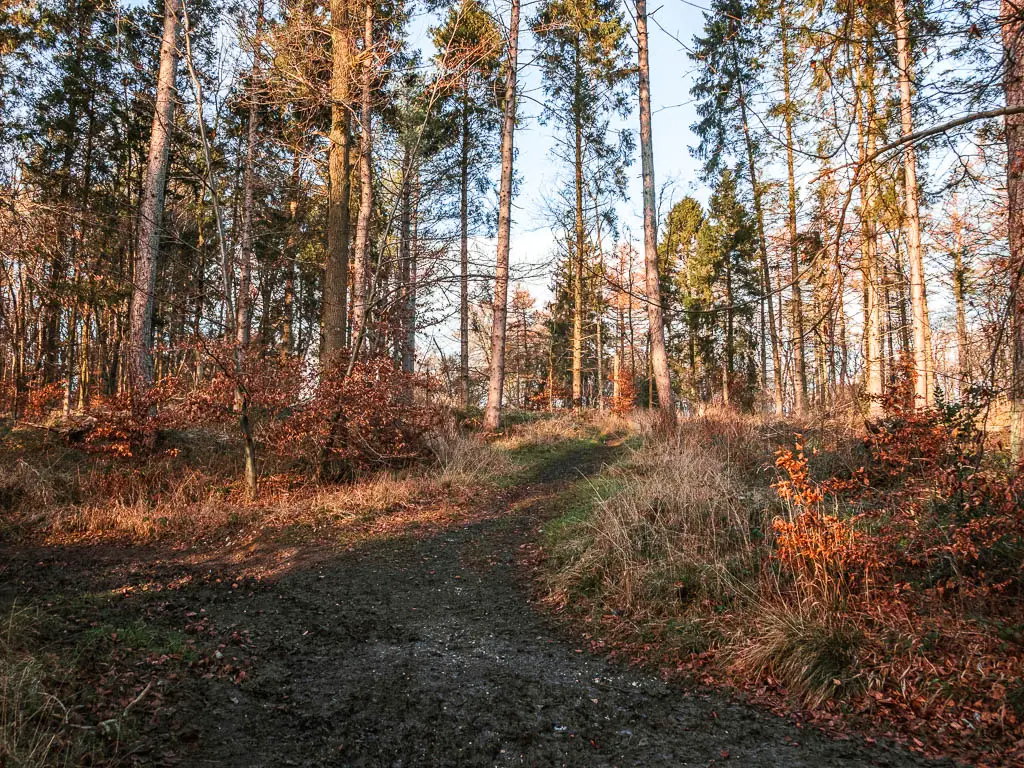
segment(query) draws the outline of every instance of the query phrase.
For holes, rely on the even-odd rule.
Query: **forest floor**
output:
[[[406,508],[392,525],[345,534],[277,531],[265,537],[224,536],[193,544],[34,546],[7,544],[0,547],[0,610],[11,616],[8,636],[22,618],[43,663],[64,664],[73,657],[78,687],[89,678],[93,690],[63,698],[64,720],[92,740],[71,764],[230,766],[608,765],[883,766],[935,765],[901,749],[857,737],[839,741],[714,690],[680,683],[591,652],[571,627],[535,604],[543,526],[563,513],[580,486],[620,453],[621,438],[594,436],[514,449],[515,473],[498,485]]]

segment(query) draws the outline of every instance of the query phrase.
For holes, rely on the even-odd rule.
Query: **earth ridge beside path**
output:
[[[517,560],[543,520],[533,499],[574,477],[596,472],[610,453],[608,447],[594,446],[556,455],[531,473],[527,486],[503,495],[504,503],[479,520],[425,537],[378,542],[291,573],[246,594],[229,592],[204,607],[212,620],[248,629],[254,656],[249,680],[240,686],[210,680],[196,742],[185,759],[188,764],[269,768],[277,766],[792,766],[911,766],[938,765],[900,749],[854,741],[838,741],[717,693],[666,683],[651,673],[627,668],[583,651],[531,606],[529,586],[523,582]]]

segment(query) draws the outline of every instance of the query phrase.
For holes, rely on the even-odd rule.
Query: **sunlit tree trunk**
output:
[[[498,230],[495,281],[493,299],[490,370],[487,403],[483,424],[485,430],[496,430],[500,423],[505,370],[507,302],[511,214],[514,130],[516,115],[516,101],[520,0],[511,0],[508,48],[506,63],[506,84],[501,145],[501,177],[499,193]]]
[[[404,245],[401,250],[399,269],[400,297],[401,304],[399,311],[401,318],[398,341],[402,370],[411,374],[414,370],[415,350],[416,302],[415,266],[417,202],[413,200],[419,196],[417,173],[410,155],[405,161],[405,171],[403,175],[401,228]]]
[[[410,373],[415,371],[416,342],[418,315],[417,297],[419,288],[418,279],[419,257],[420,252],[419,235],[421,184],[418,167],[414,175],[414,191],[412,207],[412,229],[409,260],[408,293],[406,307],[408,322],[406,330],[407,335],[405,351],[407,358],[406,368]]]
[[[250,344],[252,307],[251,296],[251,285],[253,265],[255,261],[253,223],[256,150],[259,126],[259,88],[261,73],[261,40],[264,10],[263,0],[257,2],[256,23],[253,41],[253,61],[248,90],[247,146],[243,179],[243,204],[241,214],[241,235],[239,239],[239,286],[236,307],[236,342],[244,348]]]
[[[153,381],[152,337],[152,316],[163,211],[175,98],[175,72],[178,60],[177,41],[179,26],[180,0],[164,0],[164,19],[155,107],[146,166],[141,191],[130,315],[130,336],[128,360],[129,381],[134,392],[139,392]]]
[[[724,319],[725,324],[724,331],[723,370],[722,382],[723,394],[723,403],[727,408],[731,402],[731,388],[734,366],[734,299],[732,287],[732,275],[731,266],[727,260],[725,266],[725,301],[726,307]]]
[[[963,222],[958,214],[954,213],[951,222],[954,232],[952,281],[951,279],[955,310],[958,349],[957,353],[959,374],[960,378],[959,389],[962,396],[972,377],[966,316],[966,274],[963,261],[964,248]]]
[[[586,250],[583,210],[583,132],[582,117],[579,106],[582,96],[581,91],[583,87],[579,54],[579,37],[578,32],[574,54],[575,79],[574,110],[574,177],[575,205],[574,209],[575,237],[575,246],[572,250],[575,258],[572,270],[573,310],[572,355],[572,404],[575,409],[580,409],[582,405],[582,346],[583,324],[583,274]]]
[[[788,1],[784,0],[780,5],[782,54],[782,69],[784,92],[785,124],[787,162],[787,220],[791,266],[791,286],[795,367],[795,411],[799,416],[807,410],[807,379],[805,349],[803,306],[797,226],[797,198],[795,178],[794,145],[793,131],[795,107],[792,101],[790,75],[792,63],[789,35]]]
[[[915,406],[919,408],[929,406],[933,398],[934,374],[931,351],[929,319],[923,261],[915,150],[912,142],[903,146],[905,186],[904,198],[907,230],[913,337],[913,353],[915,372]],[[903,137],[913,134],[912,95],[911,87],[912,71],[909,45],[909,27],[904,0],[894,0],[900,95],[901,128]]]
[[[605,280],[604,248],[601,231],[600,214],[596,198],[594,202],[595,227],[597,235],[597,247],[598,259],[597,270],[598,284],[596,293],[595,316],[596,372],[596,393],[598,409],[603,412],[605,408],[604,389],[604,376],[605,372],[603,354],[603,315],[604,309],[603,292]]]
[[[874,217],[877,193],[874,164],[866,160],[874,153],[876,145],[873,61],[865,43],[856,45],[857,71],[855,109],[858,132],[860,188],[861,248],[861,270],[864,308],[863,347],[865,387],[869,414],[876,415],[881,411],[880,399],[883,392],[883,324],[878,257],[877,228]]]
[[[656,202],[651,112],[649,57],[646,0],[635,0],[638,51],[640,136],[643,186],[643,212],[645,257],[646,299],[650,332],[650,366],[657,385],[659,404],[663,411],[674,419],[674,402],[667,356],[659,272],[658,268]]]
[[[364,5],[363,46],[360,74],[360,152],[359,161],[360,203],[357,218],[353,257],[352,357],[357,358],[366,331],[367,311],[367,285],[370,244],[370,226],[373,210],[372,153],[372,86],[374,53],[373,46],[373,22],[374,8],[372,0],[367,0]]]
[[[460,378],[460,394],[463,405],[468,409],[470,402],[469,345],[469,258],[468,254],[469,228],[469,174],[470,134],[468,76],[463,78],[461,118],[460,187]]]
[[[329,188],[327,234],[327,249],[322,302],[323,343],[323,356],[326,361],[335,358],[346,345],[349,279],[350,201],[350,152],[351,98],[350,94],[352,47],[347,0],[330,0],[330,21],[332,56],[330,87],[331,104],[328,161]]]
[[[288,233],[286,238],[283,256],[284,278],[283,312],[280,355],[282,363],[292,354],[294,343],[293,335],[296,264],[298,237],[298,211],[300,191],[301,169],[299,153],[297,148],[292,152],[291,187],[289,194],[289,212]]]
[[[773,369],[773,391],[776,415],[783,415],[783,389],[781,347],[774,309],[773,288],[767,250],[767,246],[760,186],[757,175],[754,154],[753,141],[749,127],[746,101],[742,87],[742,81],[738,81],[739,89],[738,95],[741,111],[741,118],[746,150],[747,169],[752,190],[755,217],[758,229],[758,246],[760,258],[770,346],[771,346]]]
[[[1006,116],[1008,214],[1009,270],[1011,277],[1010,309],[1011,321],[1012,370],[1010,386],[1012,451],[1015,459],[1020,460],[1024,455],[1024,291],[1020,288],[1024,274],[1024,113]],[[1014,0],[1002,0],[1000,18],[1005,61],[1004,85],[1007,108],[1024,107],[1024,12]]]

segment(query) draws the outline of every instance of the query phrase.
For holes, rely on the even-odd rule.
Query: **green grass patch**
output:
[[[187,660],[190,655],[195,656],[194,651],[188,646],[185,635],[175,630],[171,630],[148,623],[139,619],[122,624],[105,623],[85,630],[82,635],[82,644],[88,648],[94,648],[109,644],[118,644],[135,651],[158,655],[180,655]]]
[[[551,505],[559,510],[559,515],[545,525],[544,530],[546,543],[555,550],[567,538],[572,535],[579,526],[590,522],[596,505],[601,501],[621,491],[626,486],[623,476],[603,472],[595,477],[581,478],[570,485],[555,497]]]

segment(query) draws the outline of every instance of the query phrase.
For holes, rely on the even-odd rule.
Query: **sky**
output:
[[[514,200],[510,252],[512,282],[524,285],[543,305],[551,296],[551,257],[554,251],[554,240],[544,204],[565,182],[566,168],[553,159],[554,128],[539,121],[543,98],[539,68],[531,62],[536,52],[528,27],[539,1],[524,1],[520,34],[519,117],[515,137],[518,192]],[[666,211],[674,201],[689,193],[703,200],[707,197],[698,184],[698,165],[688,149],[697,142],[689,128],[696,118],[689,91],[693,66],[681,45],[703,29],[703,15],[697,5],[680,0],[669,0],[663,5],[648,5],[653,137],[657,188],[661,197],[660,207]],[[637,145],[633,164],[629,169],[628,199],[617,206],[621,235],[642,242],[642,187],[638,142],[639,119],[635,112],[612,127],[632,129]],[[410,32],[413,47],[420,49],[426,59],[432,52],[427,32],[444,11],[424,11],[413,17]],[[473,244],[481,263],[492,263],[496,252],[493,238],[477,238]],[[493,9],[505,25],[508,21],[508,4],[499,0]],[[635,34],[631,16],[628,20],[631,37]],[[494,168],[495,187],[499,170]],[[451,333],[441,330],[442,338]]]
[[[657,186],[663,197],[661,205],[666,211],[672,200],[696,191],[697,164],[688,148],[696,142],[688,127],[697,119],[689,94],[692,64],[676,39],[687,42],[704,26],[701,11],[678,0],[669,0],[665,5],[651,7],[649,20],[652,109],[652,125]],[[512,253],[513,264],[528,264],[548,255],[552,248],[552,239],[545,216],[545,193],[551,194],[564,182],[566,170],[552,160],[551,151],[555,141],[551,127],[542,125],[537,118],[541,108],[540,74],[529,62],[532,55],[532,38],[528,35],[522,57],[527,64],[522,71],[521,125],[515,138],[518,149],[517,171],[521,176],[521,191],[515,201]],[[630,182],[628,200],[619,205],[620,228],[638,240],[642,240],[642,186],[638,150],[629,171]],[[622,124],[636,133],[640,127],[636,111]]]

